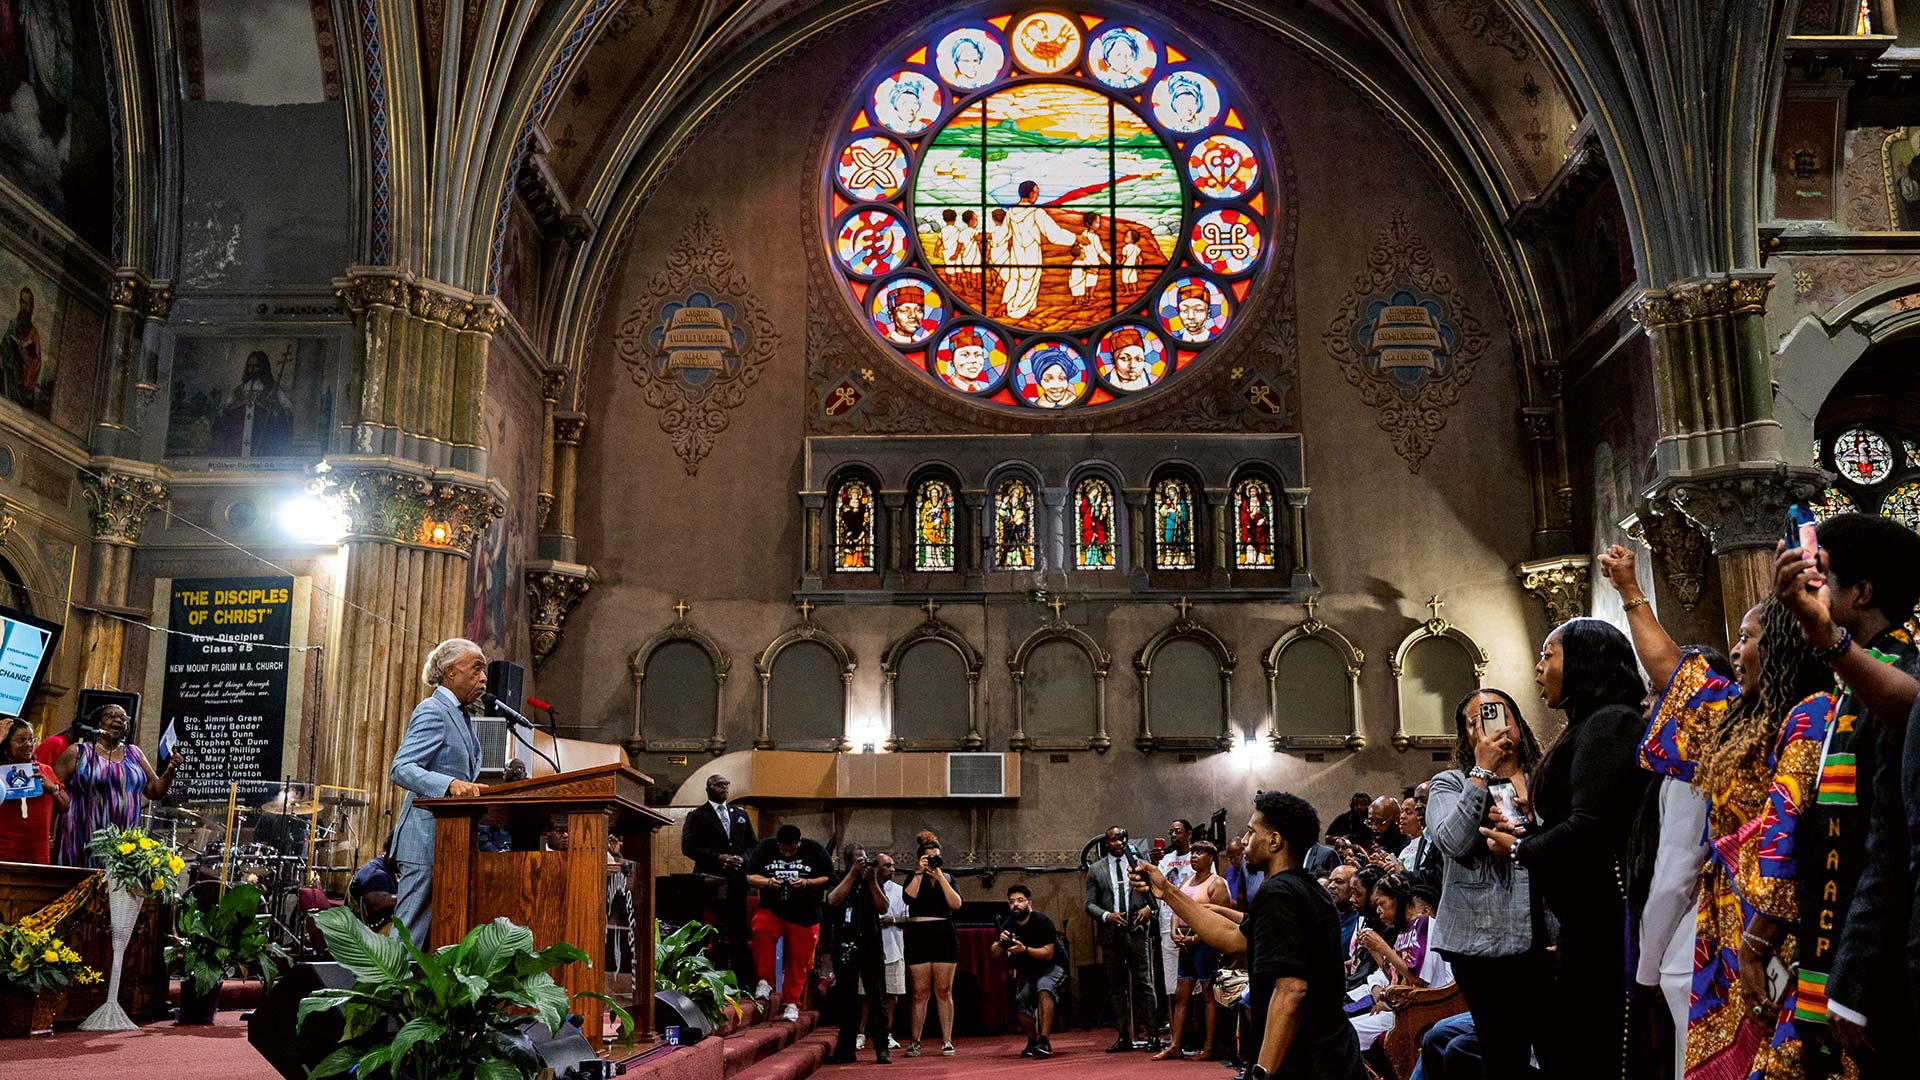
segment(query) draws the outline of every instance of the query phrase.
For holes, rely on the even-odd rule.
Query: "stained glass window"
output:
[[[1234,329],[1274,237],[1272,173],[1248,97],[1207,59],[1214,51],[1093,2],[1018,15],[983,5],[942,18],[895,43],[850,102],[829,153],[822,190],[827,249],[852,302],[879,341],[914,375],[991,408],[1062,410],[1093,408],[1154,389],[1196,360]]]
[[[1183,478],[1170,477],[1159,480],[1154,486],[1153,495],[1155,530],[1154,567],[1163,570],[1190,570],[1197,566],[1194,518],[1194,502],[1191,487]]]
[[[1115,542],[1115,513],[1113,489],[1106,479],[1090,477],[1080,481],[1075,490],[1076,539],[1075,548],[1075,566],[1083,570],[1108,570],[1117,568]]]
[[[1033,489],[1026,480],[1018,477],[1008,477],[999,483],[994,500],[996,564],[1002,570],[1030,570],[1036,567],[1035,499]]]
[[[875,569],[875,541],[873,496],[871,487],[864,480],[850,479],[841,484],[835,496],[833,532],[835,570],[852,572],[869,572]]]
[[[1812,507],[1816,518],[1823,521],[1830,517],[1855,512],[1856,506],[1846,492],[1835,486],[1829,486],[1824,492],[1821,501]]]
[[[1903,446],[1906,457],[1906,462],[1909,467],[1920,468],[1920,443],[1912,439],[1904,439]]]
[[[924,571],[947,571],[955,569],[954,491],[944,480],[928,479],[919,485],[915,498],[916,531],[915,548],[915,568]]]
[[[1886,479],[1894,465],[1893,451],[1885,438],[1866,428],[1853,428],[1838,436],[1834,443],[1833,458],[1836,469],[1843,478],[1858,484],[1871,485]]]
[[[1275,563],[1273,520],[1274,516],[1274,497],[1271,485],[1264,478],[1250,477],[1240,481],[1235,487],[1233,501],[1235,552],[1235,567],[1241,569],[1272,569]]]
[[[1895,488],[1882,500],[1881,514],[1898,521],[1916,531],[1920,531],[1920,481],[1910,481]]]

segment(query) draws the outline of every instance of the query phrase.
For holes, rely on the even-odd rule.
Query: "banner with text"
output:
[[[294,578],[290,577],[174,578],[168,585],[168,634],[159,718],[161,755],[186,751],[187,763],[181,774],[191,801],[224,799],[232,781],[240,781],[243,794],[253,783],[281,780],[289,704],[291,644],[294,627]]]

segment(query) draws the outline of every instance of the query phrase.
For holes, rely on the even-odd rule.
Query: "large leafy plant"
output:
[[[232,886],[212,907],[203,907],[198,898],[189,898],[178,911],[174,943],[165,949],[168,964],[185,981],[191,981],[194,993],[201,997],[210,996],[229,970],[243,977],[258,973],[268,989],[288,958],[280,947],[270,942],[259,915],[263,901],[259,889],[250,883]]]
[[[654,929],[655,991],[675,990],[683,994],[700,1007],[709,1020],[724,1026],[727,1009],[737,1003],[741,996],[734,971],[715,969],[702,943],[717,932],[713,926],[690,920],[663,938],[657,920]]]
[[[176,888],[179,876],[186,866],[183,859],[167,844],[137,827],[124,828],[108,824],[96,830],[89,839],[89,853],[98,860],[111,888],[143,896],[157,895],[167,899]]]
[[[20,993],[36,995],[45,990],[62,988],[72,982],[84,985],[101,981],[100,973],[84,965],[80,956],[51,930],[37,927],[0,925],[0,961],[5,961],[0,973],[5,985]]]
[[[563,942],[535,951],[532,932],[503,918],[474,928],[458,943],[427,954],[414,945],[405,926],[395,922],[398,937],[378,935],[342,906],[314,915],[334,959],[358,977],[352,989],[319,989],[302,1000],[297,1017],[302,1025],[313,1013],[340,1005],[344,1013],[342,1043],[311,1073],[311,1080],[353,1072],[357,1080],[410,1077],[420,1080],[531,1080],[544,1065],[520,1032],[530,1017],[553,1033],[561,1027],[572,1000],[549,972],[569,962],[591,962],[583,950]],[[618,1019],[623,1036],[631,1032],[632,1015],[604,995],[584,990],[573,996],[599,999]]]

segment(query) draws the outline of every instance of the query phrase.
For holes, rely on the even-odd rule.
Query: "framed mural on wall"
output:
[[[115,208],[104,52],[93,0],[0,0],[0,177],[20,190],[103,255],[111,255],[111,220]]]
[[[4,247],[0,247],[0,396],[43,417],[51,417],[58,364],[62,319],[65,305],[64,294],[56,282]]]
[[[334,339],[308,337],[203,337],[179,339],[175,352],[171,380],[167,453],[169,457],[254,458],[317,457],[325,453],[332,412],[332,363]]]

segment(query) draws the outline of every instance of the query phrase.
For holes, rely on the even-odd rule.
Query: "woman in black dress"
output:
[[[905,957],[912,991],[911,1040],[906,1051],[908,1057],[919,1056],[929,997],[936,999],[944,1056],[954,1056],[952,990],[958,955],[958,938],[951,918],[962,904],[951,877],[943,869],[938,838],[928,831],[919,835],[918,868],[904,890],[910,916],[945,920],[937,922],[912,922],[905,927]]]
[[[1550,633],[1534,672],[1545,703],[1566,713],[1567,725],[1544,752],[1530,779],[1532,821],[1521,834],[1507,827],[1482,829],[1494,854],[1523,866],[1560,926],[1553,960],[1555,1020],[1535,1031],[1535,1050],[1547,1075],[1578,1080],[1618,1080],[1623,1076],[1628,1022],[1627,940],[1629,921],[1625,867],[1629,835],[1651,775],[1639,767],[1636,750],[1647,726],[1641,707],[1647,695],[1629,639],[1612,625],[1594,618],[1576,618]]]

